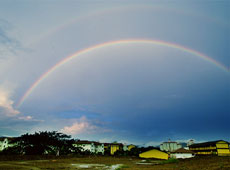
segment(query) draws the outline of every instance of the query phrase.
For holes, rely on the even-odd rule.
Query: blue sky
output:
[[[229,68],[230,64],[229,37],[230,29],[229,19],[230,15],[229,11],[230,5],[229,1],[206,0],[188,1],[177,0],[171,1],[114,1],[42,0],[35,1],[23,0],[18,1],[0,0],[0,136],[16,136],[27,133],[44,130],[57,130],[71,135],[76,138],[106,142],[118,141],[127,143],[144,144],[154,145],[166,140],[185,141],[189,139],[200,141],[223,139],[229,141],[230,97],[230,89]],[[90,51],[64,64],[54,71],[33,90],[21,105],[17,108],[17,103],[39,77],[60,61],[69,56],[83,49],[107,42],[127,39],[150,40],[158,40],[182,46],[203,54],[214,60],[214,62],[207,61],[198,56],[179,49],[157,44],[138,43],[120,44]],[[218,67],[216,61],[225,66],[225,70]]]

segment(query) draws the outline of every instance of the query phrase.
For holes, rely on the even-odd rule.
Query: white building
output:
[[[95,142],[94,141],[95,152],[96,154],[100,153],[104,155],[104,144],[103,143]]]
[[[74,145],[73,143],[73,146],[78,147],[79,147],[82,152],[86,151],[90,151],[89,152],[98,154],[99,153],[104,154],[104,144],[98,142],[90,141],[85,141],[81,140],[83,141],[78,140],[80,141],[76,141]]]
[[[160,150],[162,151],[171,152],[176,150],[183,147],[182,146],[182,145],[176,142],[172,142],[170,141],[168,142],[164,142],[161,144],[160,145]]]
[[[183,159],[187,158],[191,158],[195,156],[194,152],[193,152],[189,150],[183,149],[185,148],[182,148],[178,149],[170,153],[170,157],[172,158],[181,159],[179,158]]]

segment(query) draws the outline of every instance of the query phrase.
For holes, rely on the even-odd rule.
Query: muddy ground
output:
[[[70,157],[60,157],[22,156],[0,156],[0,170],[66,170],[96,170],[94,169],[103,170],[156,170],[230,170],[230,157],[206,156],[198,156],[190,159],[180,160],[165,161],[148,159],[142,159],[131,157],[114,157],[104,156]]]

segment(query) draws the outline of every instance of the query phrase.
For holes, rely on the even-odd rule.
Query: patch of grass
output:
[[[151,160],[149,159],[147,159],[143,162],[150,163],[151,163]]]
[[[129,168],[129,166],[127,165],[122,165],[121,168]]]
[[[167,160],[161,162],[161,164],[165,164],[174,163],[178,163],[179,161],[178,160],[174,158],[171,158]]]
[[[184,167],[180,167],[180,170],[187,170],[189,168]]]
[[[220,169],[224,168],[224,167],[223,163],[220,163],[219,165]]]

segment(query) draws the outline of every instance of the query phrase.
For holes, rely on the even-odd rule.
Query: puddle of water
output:
[[[117,165],[112,165],[109,170],[115,170],[122,166],[122,164],[115,164]]]
[[[103,170],[101,169],[106,170],[115,170],[122,166],[122,164],[117,164],[109,166],[104,164],[71,164],[71,165],[76,167],[80,169],[84,169],[93,168]]]

